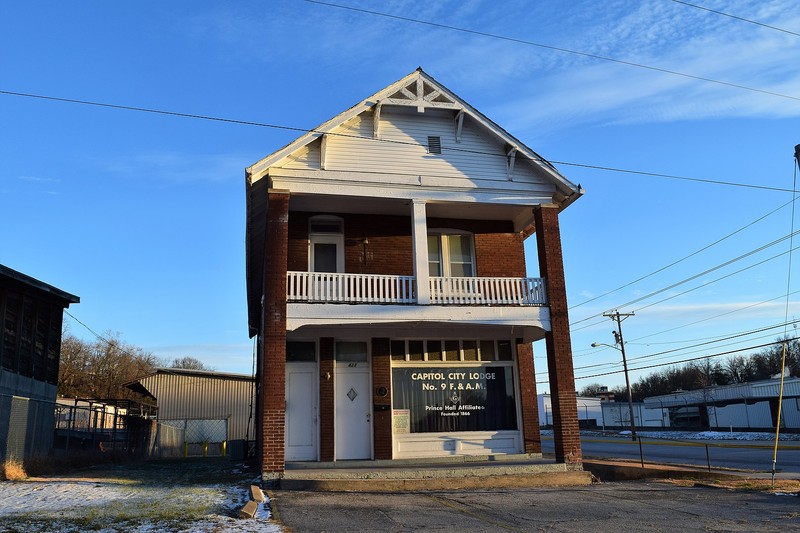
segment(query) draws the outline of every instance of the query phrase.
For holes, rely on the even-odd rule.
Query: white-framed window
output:
[[[392,339],[390,343],[390,355],[393,363],[414,362],[498,362],[510,362],[514,360],[514,346],[510,340],[503,339],[491,340],[456,339],[426,340],[404,339]]]
[[[472,234],[468,233],[443,230],[436,230],[428,233],[428,253],[429,275],[436,277],[474,277],[476,273],[475,264],[474,243]]]
[[[344,272],[344,221],[339,217],[328,215],[320,215],[309,218],[309,272],[321,272],[340,273]]]

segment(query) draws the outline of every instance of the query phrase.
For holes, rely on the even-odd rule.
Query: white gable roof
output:
[[[556,204],[563,208],[582,194],[582,190],[562,175],[546,160],[449,90],[420,68],[303,135],[249,167],[247,171],[249,186],[271,173],[270,168],[289,167],[293,158],[306,156],[317,145],[316,152],[322,136],[329,135],[337,138],[384,141],[379,134],[382,109],[395,109],[399,106],[420,111],[435,110],[449,110],[453,117],[456,130],[456,142],[460,142],[461,124],[467,120],[495,142],[503,146],[503,151],[518,165],[525,163],[533,167],[541,180],[549,183],[552,191],[550,203]],[[355,119],[372,122],[371,137],[347,132],[347,126]],[[442,150],[465,151],[456,146],[450,147],[443,146]]]

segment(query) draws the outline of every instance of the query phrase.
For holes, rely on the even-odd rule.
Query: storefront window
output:
[[[405,428],[395,428],[408,433],[477,431],[517,430],[517,420],[513,368],[509,366],[483,365],[479,366],[405,366],[392,368],[393,390],[393,408],[409,426]]]
[[[397,340],[389,342],[392,361],[393,426],[396,434],[410,433],[517,430],[517,419],[512,344],[510,340],[477,340],[469,339],[427,340]]]

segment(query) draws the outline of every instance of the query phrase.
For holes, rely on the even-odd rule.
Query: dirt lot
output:
[[[262,506],[256,519],[247,520],[234,518],[247,498],[247,490],[251,482],[257,483],[257,473],[243,465],[217,459],[198,459],[177,461],[157,461],[138,464],[87,469],[68,476],[29,478],[23,481],[5,481],[0,483],[0,532],[34,532],[133,531],[144,532],[179,531],[202,532],[208,531],[279,532],[280,528],[269,520],[269,513]]]

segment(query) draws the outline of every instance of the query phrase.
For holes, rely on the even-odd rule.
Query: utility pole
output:
[[[633,313],[620,313],[617,309],[612,313],[604,313],[604,316],[608,317],[615,321],[617,326],[617,330],[612,332],[615,338],[615,344],[618,344],[621,352],[627,392],[630,419],[631,437],[633,441],[637,440],[634,417],[634,413],[632,397],[632,390],[630,384],[626,355],[621,323],[625,319],[635,314]]]

